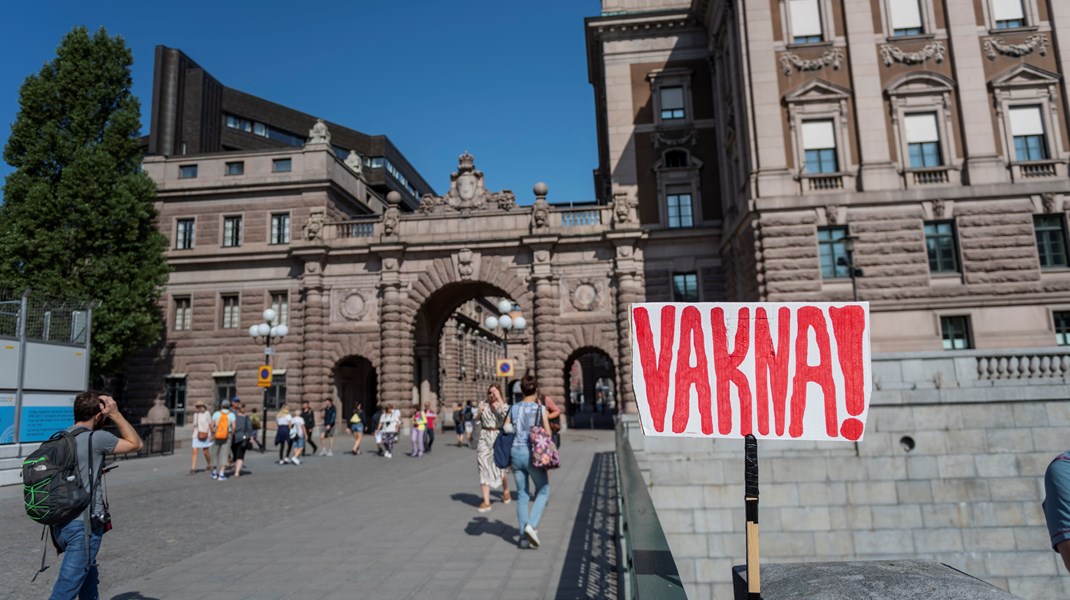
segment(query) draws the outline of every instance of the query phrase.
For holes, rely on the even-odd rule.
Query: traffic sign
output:
[[[266,388],[271,386],[272,378],[272,368],[268,365],[261,365],[258,370],[258,387]]]
[[[496,364],[496,373],[498,377],[512,377],[515,371],[515,367],[513,359],[497,359]]]

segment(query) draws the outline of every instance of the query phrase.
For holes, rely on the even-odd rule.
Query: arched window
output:
[[[673,150],[665,153],[664,160],[664,168],[684,168],[688,166],[688,156],[686,152],[682,150]]]

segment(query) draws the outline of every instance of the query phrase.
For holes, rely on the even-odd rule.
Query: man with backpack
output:
[[[107,500],[100,485],[106,454],[116,455],[140,451],[144,445],[136,431],[119,411],[112,397],[95,392],[87,392],[77,395],[74,402],[74,425],[64,432],[73,434],[77,470],[82,489],[87,492],[89,501],[85,509],[66,522],[51,525],[52,540],[57,550],[65,555],[51,595],[53,599],[96,598],[99,580],[96,558],[104,533],[111,528]],[[117,428],[120,437],[100,429],[109,418]],[[34,468],[34,452],[28,461],[30,469]],[[46,450],[45,446],[56,443],[51,441],[41,445],[41,450]],[[65,436],[60,436],[59,443],[66,443]],[[24,462],[24,480],[27,466]]]
[[[219,466],[219,471],[213,470],[211,476],[213,480],[226,481],[224,467],[232,441],[235,424],[235,415],[230,409],[231,403],[229,399],[223,399],[220,405],[220,409],[212,415],[212,428],[214,444],[211,450],[214,464]]]

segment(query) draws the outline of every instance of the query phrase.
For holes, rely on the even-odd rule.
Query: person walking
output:
[[[275,438],[275,444],[279,450],[279,455],[278,464],[281,465],[291,463],[290,454],[292,447],[292,440],[290,434],[290,428],[293,418],[289,410],[288,406],[283,406],[277,414],[276,419],[277,430]]]
[[[308,431],[306,427],[304,418],[299,414],[293,416],[290,427],[290,436],[293,441],[293,453],[290,460],[296,465],[301,465],[300,457],[305,447]]]
[[[230,399],[223,399],[220,404],[220,409],[212,414],[212,423],[213,445],[211,450],[213,460],[217,467],[211,471],[213,480],[223,481],[227,479],[224,469],[228,453],[232,443],[234,428],[234,413],[230,410],[231,404]]]
[[[308,400],[302,400],[302,406],[301,417],[303,420],[306,432],[305,443],[311,446],[312,454],[318,453],[317,446],[314,441],[316,430],[314,411],[310,408],[310,404]]]
[[[538,402],[545,408],[550,428],[551,437],[557,447],[560,448],[560,432],[561,426],[560,421],[561,411],[559,407],[553,399],[540,393],[538,397]]]
[[[539,424],[549,432],[549,424],[546,411],[537,401],[537,384],[534,376],[529,373],[521,381],[522,400],[511,407],[504,427],[507,432],[512,430],[515,434],[511,452],[511,465],[514,475],[518,503],[517,510],[518,522],[521,539],[519,544],[521,548],[538,548],[540,544],[537,529],[540,519],[548,501],[550,490],[546,471],[533,466],[529,442],[530,430]],[[534,489],[529,494],[529,478]],[[529,501],[533,495],[534,500],[529,509]]]
[[[413,414],[412,419],[411,436],[410,434],[412,450],[410,454],[413,458],[423,456],[424,452],[424,437],[427,424],[426,417],[418,405]]]
[[[382,432],[382,442],[384,450],[384,456],[387,458],[392,458],[393,450],[397,440],[398,431],[400,424],[401,415],[399,410],[388,404],[385,408],[380,420],[377,430]]]
[[[456,403],[452,416],[454,423],[454,427],[456,435],[456,446],[460,447],[463,446],[464,436],[464,413],[461,403]]]
[[[472,441],[475,423],[476,410],[471,400],[467,401],[463,412],[464,426],[464,444],[470,448],[472,447]]]
[[[96,559],[104,533],[110,529],[110,515],[104,486],[99,484],[103,473],[106,456],[140,451],[144,444],[136,431],[120,412],[113,398],[98,392],[83,392],[75,397],[73,409],[75,423],[68,430],[75,434],[75,445],[79,479],[84,489],[94,489],[89,504],[83,512],[62,526],[52,526],[51,533],[53,542],[58,550],[63,553],[63,559],[50,598],[54,600],[72,600],[76,598],[98,598],[99,573]],[[117,428],[119,436],[101,430],[106,420],[110,420]]]
[[[425,452],[430,452],[435,438],[435,427],[437,419],[437,414],[432,408],[430,403],[425,403],[424,408],[424,416],[427,421],[427,425],[424,438],[425,446]]]
[[[244,407],[240,404],[236,404],[234,409],[235,417],[233,441],[231,447],[231,452],[234,462],[233,473],[233,477],[237,478],[241,476],[245,453],[252,447],[252,440],[255,439],[255,430],[251,419],[245,415]]]
[[[352,454],[357,455],[361,454],[361,446],[364,430],[365,432],[364,414],[363,410],[357,404],[349,421],[350,425],[350,430],[354,438],[352,450]],[[380,439],[380,434],[376,431],[376,436],[377,444],[381,444]]]
[[[483,503],[477,508],[480,513],[491,510],[490,489],[503,488],[502,500],[506,504],[510,503],[511,499],[507,483],[507,472],[499,468],[494,461],[494,445],[508,415],[509,408],[496,385],[490,385],[487,390],[487,398],[478,405],[477,418],[481,426],[477,448],[477,462]]]
[[[252,442],[256,445],[260,453],[265,453],[265,448],[255,433],[261,431],[261,427],[262,423],[256,407],[253,407],[249,416],[254,432]]]
[[[377,456],[383,456],[385,452],[383,445],[382,434],[380,426],[383,413],[382,409],[377,407],[376,411],[373,414],[371,422],[366,426],[374,432],[374,436],[377,448]]]
[[[211,431],[212,418],[208,412],[204,401],[198,400],[195,405],[195,412],[193,416],[192,425],[193,432],[192,443],[192,456],[191,467],[188,474],[193,476],[197,471],[198,453],[203,453],[207,463],[206,472],[212,473],[212,462],[210,450],[212,448]]]
[[[326,406],[324,410],[324,420],[323,427],[321,431],[321,455],[328,456],[333,456],[334,436],[334,430],[337,418],[337,413],[334,404],[333,398],[328,397],[326,400]]]

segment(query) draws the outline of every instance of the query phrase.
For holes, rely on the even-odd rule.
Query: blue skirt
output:
[[[290,438],[289,433],[289,426],[285,425],[279,425],[275,438],[275,446],[288,442]]]

